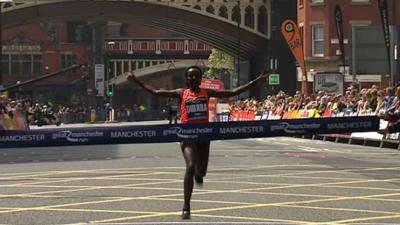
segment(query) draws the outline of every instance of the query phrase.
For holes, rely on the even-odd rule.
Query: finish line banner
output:
[[[40,147],[45,146],[97,145],[104,144],[150,143],[174,142],[187,141],[201,141],[214,140],[237,139],[264,137],[322,134],[378,131],[380,119],[375,116],[362,116],[360,117],[341,117],[309,119],[271,120],[267,120],[236,122],[220,122],[197,125],[188,124],[182,125],[160,125],[138,126],[102,127],[78,128],[66,128],[48,129],[25,131],[0,131],[0,148]]]

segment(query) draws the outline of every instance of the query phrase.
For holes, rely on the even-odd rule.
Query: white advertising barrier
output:
[[[384,139],[389,140],[399,140],[399,133],[395,133],[387,134],[386,136],[382,135],[377,132],[354,132],[356,133],[352,133],[351,136],[352,138],[363,139],[382,140]],[[382,120],[381,118],[380,123],[380,129],[385,129],[389,125],[388,121]]]
[[[354,132],[350,134],[349,133],[350,138],[360,139],[381,140],[388,140],[399,141],[399,133],[397,133],[387,134],[386,136],[382,135],[377,132],[373,131],[375,132]],[[339,113],[336,113],[331,115],[331,117],[338,117],[357,116],[367,116],[376,115],[376,113],[369,112],[365,113],[347,112],[343,112]],[[277,117],[273,115],[271,111],[268,111],[256,116],[255,120],[278,120],[282,118],[279,116]],[[381,119],[380,122],[380,129],[384,129],[389,125],[388,121]],[[223,120],[226,121],[228,120]]]
[[[378,140],[382,140],[383,139],[383,135],[380,134],[376,132],[360,132],[356,133],[351,133],[351,138],[366,139]]]

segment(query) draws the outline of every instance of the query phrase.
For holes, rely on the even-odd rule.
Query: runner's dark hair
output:
[[[198,70],[199,74],[202,75],[203,74],[202,69],[198,66],[191,66],[187,68],[186,69],[184,73],[185,77],[187,77],[188,73],[188,71],[194,69],[194,70]]]

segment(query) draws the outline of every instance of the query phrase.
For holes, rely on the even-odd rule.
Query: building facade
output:
[[[88,64],[90,61],[90,29],[83,23],[50,23],[39,23],[26,25],[11,29],[2,30],[2,85],[5,87],[21,82],[38,78],[44,75],[57,72],[74,64]],[[10,98],[23,98],[28,97],[33,99],[38,102],[45,103],[56,100],[61,104],[72,103],[85,102],[85,99],[87,71],[83,69],[79,69],[65,73],[61,73],[53,77],[46,79],[9,91]]]
[[[58,72],[74,64],[93,65],[95,56],[93,42],[93,27],[90,23],[82,21],[70,21],[68,22],[60,22],[36,23],[9,29],[2,30],[2,69],[1,84],[6,87],[22,82],[38,78],[44,75]],[[109,56],[109,70],[113,76],[125,72],[146,67],[158,60],[158,63],[168,63],[168,59],[180,56],[207,59],[211,51],[211,47],[200,42],[183,38],[176,34],[141,25],[109,22],[105,27],[105,32],[101,39],[105,38],[105,43],[111,40],[116,44],[112,45],[105,44],[103,57]],[[11,90],[7,93],[11,99],[29,98],[36,102],[43,104],[51,102],[55,105],[75,105],[79,104],[89,107],[93,102],[93,96],[98,96],[93,84],[94,69],[87,67],[63,73]],[[106,96],[96,97],[96,102],[101,104],[108,100]]]
[[[345,84],[357,82],[362,86],[374,83],[384,86],[391,85],[398,80],[399,75],[398,66],[398,52],[396,49],[399,43],[397,32],[400,21],[400,3],[396,0],[387,0],[387,11],[391,34],[390,58],[391,66],[389,71],[388,58],[385,47],[384,34],[382,28],[379,0],[297,0],[298,24],[303,36],[303,44],[308,77],[310,81],[313,81],[313,76],[319,72],[343,72]],[[340,46],[336,26],[335,9],[338,5],[342,11],[344,52],[342,52]],[[344,53],[344,67],[341,57]],[[376,39],[382,39],[377,42]],[[364,37],[360,37],[363,33]]]
[[[171,0],[171,5],[179,5],[195,15],[216,18],[223,21],[224,29],[229,25],[233,25],[233,35],[225,37],[224,35],[214,36],[197,32],[197,26],[193,26],[193,30],[189,30],[179,27],[180,23],[173,29],[174,24],[160,21],[167,31],[162,30],[150,21],[148,26],[118,22],[108,22],[105,30],[95,28],[99,23],[91,21],[45,22],[25,25],[21,27],[2,30],[2,75],[0,83],[4,86],[12,85],[19,81],[23,81],[36,78],[44,74],[55,72],[75,63],[92,65],[97,64],[103,64],[106,56],[115,57],[110,68],[114,77],[121,72],[134,68],[140,68],[142,64],[129,52],[141,52],[145,63],[154,63],[147,60],[154,54],[169,52],[173,53],[180,48],[188,47],[190,52],[194,48],[202,52],[207,54],[213,43],[219,43],[238,56],[242,55],[255,45],[258,53],[253,53],[249,61],[235,60],[237,72],[236,79],[240,82],[231,82],[242,84],[255,77],[261,72],[275,70],[282,75],[281,79],[286,81],[275,87],[265,87],[258,89],[250,94],[262,96],[282,89],[289,93],[293,93],[296,89],[295,68],[294,61],[287,46],[280,33],[280,24],[286,19],[296,19],[296,3],[292,0],[186,0]],[[61,99],[59,104],[69,104],[73,102],[85,102],[87,106],[95,102],[94,73],[94,68],[90,70],[78,70],[56,76],[10,92],[11,98],[33,96],[33,99],[43,102],[49,99]],[[184,36],[186,31],[194,37],[211,38],[208,46]],[[246,39],[249,31],[257,34],[249,40],[255,40],[253,45],[247,44]],[[107,50],[109,46],[104,44],[108,39],[118,43]],[[169,1],[150,0],[144,2],[165,3]],[[278,66],[273,67],[270,59],[275,60],[273,64]],[[175,33],[179,28],[182,35]],[[63,10],[55,7],[54,10]],[[258,38],[263,38],[261,43]],[[98,2],[96,7],[102,4]],[[223,33],[229,33],[227,29]],[[104,4],[109,1],[102,1]],[[34,7],[41,7],[40,4]]]

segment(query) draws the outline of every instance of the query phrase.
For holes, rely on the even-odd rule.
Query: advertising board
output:
[[[203,88],[211,89],[216,90],[223,90],[224,88],[224,84],[220,81],[218,80],[202,79],[201,86]],[[218,101],[217,99],[212,97],[212,98],[209,99],[209,106],[208,104],[209,112],[209,121],[212,122],[216,122],[217,120],[217,109],[216,109]]]
[[[105,79],[104,72],[104,64],[95,64],[95,87],[97,90],[97,96],[104,96],[105,94],[105,86],[104,77]]]
[[[315,74],[314,81],[314,92],[323,91],[334,94],[343,94],[344,88],[344,75],[338,72],[319,72]]]

